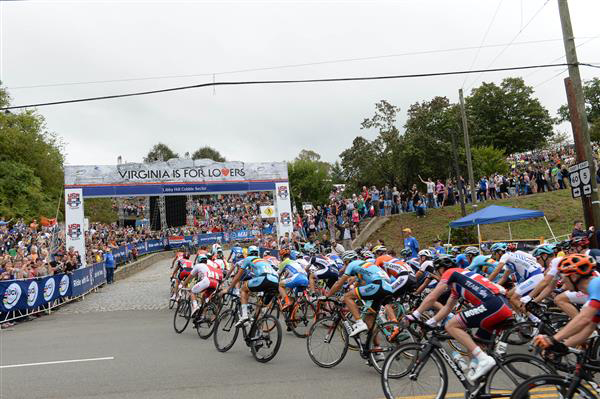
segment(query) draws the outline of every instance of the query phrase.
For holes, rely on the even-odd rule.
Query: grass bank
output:
[[[460,205],[437,209],[427,210],[425,218],[417,218],[414,213],[407,214],[393,215],[387,223],[369,237],[368,241],[373,242],[379,238],[385,239],[386,245],[398,250],[403,247],[403,239],[401,230],[406,227],[411,228],[415,237],[419,240],[421,247],[429,246],[433,240],[438,238],[445,242],[448,240],[449,222],[461,217]],[[478,206],[478,210],[490,205],[498,205],[529,209],[540,210],[544,212],[556,236],[567,234],[571,232],[574,219],[583,219],[581,200],[572,199],[570,190],[564,190],[494,201],[488,201]],[[514,222],[510,222],[513,239],[527,239],[543,237],[550,237],[550,233],[543,218]],[[508,226],[505,222],[499,224],[481,225],[482,240],[502,240],[509,239]],[[467,213],[471,213],[473,208],[467,204]]]

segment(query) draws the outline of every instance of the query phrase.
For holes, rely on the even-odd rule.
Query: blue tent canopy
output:
[[[486,224],[500,223],[535,218],[544,217],[544,212],[542,211],[523,209],[507,207],[503,206],[491,205],[479,211],[475,212],[457,220],[450,222],[450,228],[456,228]]]

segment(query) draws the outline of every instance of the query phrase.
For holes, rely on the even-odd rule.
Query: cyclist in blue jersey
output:
[[[393,293],[392,288],[389,283],[389,277],[382,269],[369,261],[356,260],[349,263],[344,273],[330,289],[325,296],[331,296],[337,292],[346,282],[350,277],[356,277],[355,288],[346,292],[344,296],[344,301],[356,321],[349,336],[355,336],[364,331],[368,330],[380,308]],[[360,318],[360,311],[356,302],[357,299],[372,301],[371,308],[376,312],[367,314],[367,324]]]
[[[287,294],[286,289],[304,290],[309,284],[307,273],[303,266],[290,258],[290,252],[287,248],[280,250],[280,256],[282,260],[278,265],[279,271],[278,273],[280,278],[279,287],[280,298],[282,299],[283,303],[282,309],[289,307],[292,303]]]
[[[483,276],[488,276],[494,271],[498,264],[490,255],[476,255],[467,268],[467,269]],[[492,281],[497,282],[500,280],[501,276],[499,275]]]
[[[458,266],[462,268],[466,268],[470,265],[474,258],[480,254],[479,250],[476,247],[470,246],[465,249],[465,250],[463,254],[458,254],[460,255],[456,256],[455,260]]]
[[[574,347],[585,342],[597,328],[598,323],[600,323],[600,277],[595,277],[594,270],[597,265],[595,259],[587,255],[581,254],[574,254],[563,257],[558,266],[559,273],[563,276],[563,282],[567,290],[576,291],[581,291],[589,295],[589,299],[577,316],[576,316],[553,336],[539,335],[535,337],[534,344],[546,349],[551,349],[560,352],[566,352],[565,346],[570,347]]]
[[[233,259],[233,264],[244,258],[243,249],[239,244],[238,242],[234,242],[234,244],[232,248],[231,249],[227,262],[231,262]]]
[[[250,271],[254,277],[242,283],[240,296],[241,304],[241,316],[237,325],[240,326],[250,319],[248,300],[250,292],[263,292],[268,293],[277,292],[279,284],[277,272],[273,267],[271,263],[263,259],[258,257],[258,248],[253,246],[248,249],[248,255],[239,265],[239,269],[231,283],[231,287],[235,287],[238,282],[242,280],[243,276],[246,271]],[[223,294],[227,292],[228,288],[223,288],[222,291]]]

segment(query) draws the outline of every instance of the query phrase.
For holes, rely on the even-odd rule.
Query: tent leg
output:
[[[478,245],[481,252],[481,237],[480,226],[478,223],[477,227],[478,233]]]
[[[508,223],[509,237],[509,238],[512,242],[513,237],[512,239],[512,233],[510,223]]]
[[[449,227],[448,242],[448,244],[450,244],[451,238],[451,227]]]
[[[555,242],[557,241],[552,229],[545,215],[544,218],[544,219],[550,231]]]

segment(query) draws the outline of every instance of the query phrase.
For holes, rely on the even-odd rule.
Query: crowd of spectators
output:
[[[132,197],[130,198],[118,199],[114,199],[112,203],[113,210],[118,211],[120,204],[123,211],[123,216],[128,217],[134,217],[139,218],[146,217],[147,205],[147,197]]]

